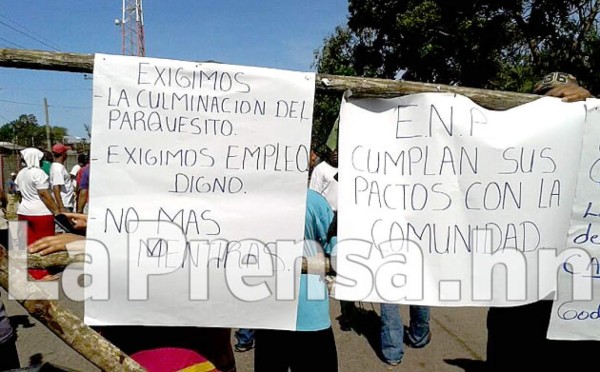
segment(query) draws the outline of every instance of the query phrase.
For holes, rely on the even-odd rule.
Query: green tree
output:
[[[596,73],[600,60],[600,41],[598,22],[600,2],[588,0],[415,0],[350,0],[349,7],[347,46],[352,57],[348,65],[357,75],[387,78],[402,78],[406,80],[525,92],[530,91],[533,83],[543,74],[554,71],[572,72],[586,87],[596,92],[600,90],[600,76]],[[316,59],[318,72],[327,71],[331,65],[347,63],[347,57],[322,52],[342,41],[337,33],[328,38],[318,55],[327,58]]]
[[[53,144],[59,142],[63,142],[63,138],[68,135],[68,131],[66,128],[57,126],[52,126],[50,131],[50,135],[51,143]]]
[[[575,75],[582,84],[596,94],[600,94],[600,63],[599,2],[588,0],[350,0],[348,24],[337,27],[315,54],[314,65],[319,73],[387,78],[499,90],[530,92],[536,81],[549,72],[562,71]],[[339,97],[316,97],[313,143],[321,149],[339,109]]]
[[[40,126],[35,115],[31,114],[24,114],[19,116],[19,118],[0,127],[0,141],[14,142],[19,145],[27,147],[46,147],[47,143],[46,126]],[[50,128],[50,138],[52,143],[61,142],[64,136],[68,135],[68,129],[61,127],[55,126]]]
[[[338,26],[333,34],[327,37],[324,41],[323,47],[315,52],[313,67],[317,67],[318,71],[323,74],[350,76],[356,75],[357,73],[353,66],[353,57],[354,38],[352,32],[346,27]],[[325,143],[338,114],[341,98],[320,93],[316,93],[313,117],[312,142],[312,146],[319,155],[323,156],[326,151]]]

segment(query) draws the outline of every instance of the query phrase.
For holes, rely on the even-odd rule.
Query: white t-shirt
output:
[[[75,164],[72,168],[70,172],[70,174],[73,178],[72,179],[72,184],[75,189],[77,186],[76,178],[78,173],[82,167],[78,164]]]
[[[60,163],[53,162],[50,169],[50,189],[52,190],[54,186],[60,186],[60,191],[62,202],[64,207],[73,207],[74,191],[73,185],[71,181],[71,178],[64,165]]]
[[[309,187],[324,196],[334,211],[337,211],[338,201],[338,181],[333,177],[338,173],[338,169],[332,166],[325,161],[323,161],[314,168],[310,180]]]
[[[47,189],[49,188],[49,177],[41,168],[23,168],[18,174],[15,180],[15,182],[18,186],[22,196],[22,200],[18,208],[17,213],[22,215],[33,216],[51,215],[52,213],[46,206],[39,196],[38,190]]]

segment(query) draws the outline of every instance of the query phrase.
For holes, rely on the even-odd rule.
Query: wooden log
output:
[[[43,256],[36,254],[29,254],[27,258],[28,269],[63,268],[73,263],[80,263],[84,261],[84,256],[83,254],[72,257],[66,252],[59,252]],[[316,257],[311,259],[311,265],[315,265],[315,269],[323,267],[326,274],[332,274],[333,272],[329,258],[324,258]],[[307,260],[303,257],[301,269],[303,273],[307,273],[309,269]],[[24,260],[17,260],[17,262],[23,262]]]
[[[302,258],[301,272],[304,274],[309,273],[313,273],[319,274],[324,273],[327,275],[334,274],[333,268],[331,266],[331,262],[329,257],[313,257],[309,258],[311,267],[309,269],[309,263],[305,257]]]
[[[31,315],[37,319],[77,352],[103,371],[146,371],[140,365],[88,326],[83,323],[81,319],[56,301],[50,300],[17,300]],[[5,249],[0,248],[0,285],[8,292],[8,256]],[[12,285],[25,286],[38,293],[42,293],[41,289],[33,283],[17,283]]]
[[[322,93],[340,95],[350,89],[354,97],[389,97],[428,92],[448,92],[463,95],[468,97],[478,104],[489,109],[503,110],[523,104],[541,97],[537,95],[502,91],[498,91],[438,84],[421,83],[408,81],[319,74],[316,80],[316,90]],[[93,73],[94,55],[88,54],[64,53],[33,50],[11,49],[0,49],[0,67],[4,67],[86,73]]]
[[[377,97],[388,98],[411,94],[431,92],[446,92],[458,94],[468,97],[481,106],[489,109],[498,110],[503,110],[518,106],[532,101],[542,97],[538,95],[501,91],[497,91],[474,88],[454,86],[440,84],[422,83],[399,80],[389,80],[383,79],[328,75],[320,74],[317,78],[317,91],[339,93],[350,89],[353,97]]]
[[[62,71],[68,72],[91,73],[93,72],[94,55],[88,54],[64,53],[35,50],[13,49],[0,49],[0,66],[17,68],[41,70]]]
[[[29,254],[27,258],[27,267],[30,269],[34,269],[63,268],[73,263],[79,262],[83,262],[85,256],[82,254],[72,257],[66,252],[57,252],[44,256],[37,254]]]

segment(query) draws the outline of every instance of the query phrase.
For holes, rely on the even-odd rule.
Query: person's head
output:
[[[571,74],[560,72],[553,72],[543,77],[541,81],[537,83],[534,87],[533,93],[543,95],[561,98],[563,102],[571,102],[582,101],[588,98],[593,98],[590,92],[579,84],[576,78]]]
[[[88,161],[88,157],[87,154],[83,153],[82,153],[78,155],[78,164],[82,166],[86,165]]]
[[[16,173],[15,172],[11,172],[10,177],[14,180],[16,177]]]
[[[70,150],[70,147],[66,146],[62,143],[58,143],[53,146],[52,147],[52,153],[55,161],[59,162],[63,162],[66,160],[68,151]]]
[[[561,72],[553,72],[546,75],[534,86],[533,93],[540,95],[545,95],[549,91],[554,88],[560,86],[572,84],[578,86],[579,84],[576,78],[572,75],[567,73]]]
[[[329,151],[328,161],[330,165],[337,168],[338,166],[338,149],[336,148],[334,149]]]
[[[319,157],[317,153],[311,147],[310,154],[310,158],[309,165],[310,169],[314,168],[317,164],[319,160]]]
[[[24,166],[28,168],[28,169],[32,168],[36,168],[40,167],[44,154],[43,152],[36,148],[26,148],[20,151],[22,160],[25,164]]]

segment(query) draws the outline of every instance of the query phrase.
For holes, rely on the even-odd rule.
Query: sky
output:
[[[144,0],[143,5],[146,57],[191,61],[215,61],[228,64],[263,67],[300,71],[313,71],[314,51],[320,47],[326,37],[334,32],[335,27],[347,23],[348,0]],[[0,48],[11,48],[89,54],[99,53],[122,54],[121,28],[115,25],[115,19],[122,18],[122,0],[62,0],[42,1],[0,0]],[[88,74],[17,69],[0,67],[0,125],[15,120],[22,114],[34,114],[40,125],[46,124],[44,98],[48,103],[48,118],[50,125],[65,127],[71,136],[87,138],[86,125],[91,125],[92,111],[92,76]]]

